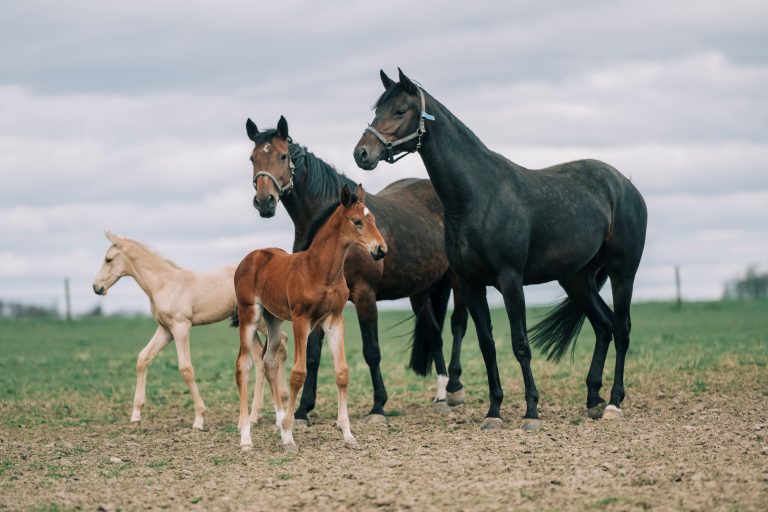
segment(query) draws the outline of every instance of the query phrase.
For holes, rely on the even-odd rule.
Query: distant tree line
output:
[[[8,301],[0,300],[0,318],[59,318],[60,314],[56,305],[49,306],[45,306]],[[86,317],[103,316],[101,305],[96,305],[93,309],[80,316]]]
[[[759,273],[755,265],[748,267],[744,276],[730,281],[726,283],[724,291],[724,299],[746,300],[763,299],[768,298],[768,273]]]

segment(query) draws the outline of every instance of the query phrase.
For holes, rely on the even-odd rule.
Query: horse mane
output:
[[[128,242],[144,252],[149,255],[171,266],[176,269],[182,269],[176,263],[164,257],[157,252],[152,250],[142,243],[136,240],[128,238],[121,238],[121,242]]]
[[[313,219],[304,237],[301,241],[297,248],[297,253],[308,249],[318,232],[325,224],[331,216],[341,204],[340,201],[337,201],[330,205]],[[351,199],[353,203],[358,201],[358,196],[351,190]]]

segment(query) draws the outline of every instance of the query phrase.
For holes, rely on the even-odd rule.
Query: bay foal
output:
[[[338,411],[337,426],[341,428],[345,444],[351,448],[357,445],[351,432],[347,408],[348,369],[344,353],[344,327],[342,313],[350,293],[344,275],[344,263],[348,250],[354,245],[363,248],[376,260],[386,255],[386,244],[376,226],[374,217],[364,204],[366,194],[360,185],[353,192],[345,185],[340,193],[340,203],[319,231],[306,251],[290,254],[275,248],[253,251],[245,257],[236,270],[234,278],[240,327],[240,351],[236,361],[236,380],[240,395],[240,446],[245,451],[252,447],[247,405],[247,385],[250,367],[249,355],[252,351],[253,333],[258,322],[264,317],[268,330],[268,340],[264,360],[265,373],[272,389],[276,412],[276,422],[280,432],[283,447],[287,450],[296,450],[292,433],[296,397],[306,378],[307,337],[318,324],[324,330],[333,359],[338,393]],[[287,411],[273,383],[277,376],[279,346],[277,342],[280,326],[284,320],[292,320],[294,335],[294,363],[290,378],[290,394]]]
[[[152,251],[138,241],[117,236],[108,230],[105,235],[112,244],[108,249],[103,262],[93,282],[93,291],[99,295],[106,295],[110,287],[124,276],[131,276],[149,297],[152,314],[158,325],[155,333],[138,357],[136,367],[137,379],[131,423],[140,423],[145,397],[147,370],[153,358],[172,340],[176,341],[179,371],[191,392],[195,408],[194,428],[202,430],[206,408],[197,387],[191,360],[189,333],[191,326],[213,323],[226,319],[231,315],[236,303],[233,282],[235,267],[229,266],[207,272],[196,272],[184,269]],[[254,422],[258,421],[263,401],[262,345],[256,334],[256,345],[250,355],[257,363],[256,383],[250,419]],[[281,332],[278,350],[280,367],[278,383],[286,396],[285,384],[286,334]],[[258,330],[266,335],[266,326],[261,322]]]

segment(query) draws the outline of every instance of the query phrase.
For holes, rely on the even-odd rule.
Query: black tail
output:
[[[559,362],[571,346],[571,353],[575,348],[575,342],[582,327],[585,319],[585,314],[566,297],[566,298],[556,305],[552,311],[540,322],[528,330],[530,344],[546,354],[548,360]],[[598,272],[595,279],[598,291],[602,288],[608,277],[606,268],[602,267]]]
[[[238,310],[236,306],[235,307],[230,316],[230,327],[239,327],[240,323],[239,321]]]
[[[434,360],[434,351],[442,348],[442,326],[444,321],[451,289],[449,280],[445,277],[433,284],[427,292],[427,299],[421,311],[415,311],[416,318],[412,344],[411,357],[408,367],[418,375],[425,376],[431,373]]]

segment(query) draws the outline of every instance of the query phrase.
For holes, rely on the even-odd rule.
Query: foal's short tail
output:
[[[568,350],[570,345],[572,353],[575,348],[575,342],[582,327],[586,316],[567,296],[540,322],[528,330],[530,344],[546,354],[548,360],[559,362]],[[608,277],[607,270],[603,266],[598,272],[595,279],[598,291],[602,288]]]
[[[230,316],[230,327],[239,327],[240,323],[239,321],[238,310],[237,306],[235,306]]]

